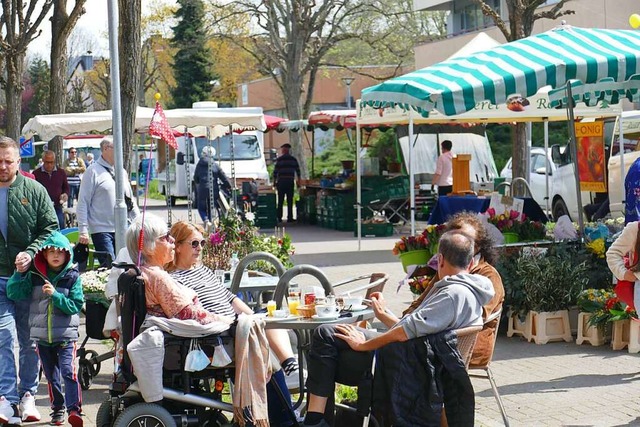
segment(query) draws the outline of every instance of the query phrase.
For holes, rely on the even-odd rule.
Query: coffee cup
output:
[[[343,298],[343,302],[345,307],[350,307],[362,305],[363,298],[360,296],[344,296]]]
[[[315,307],[316,313],[319,318],[325,318],[332,317],[336,316],[339,312],[337,305],[333,304],[335,305],[316,305]]]
[[[281,309],[275,309],[273,313],[273,317],[278,318],[286,318],[287,316],[287,314],[285,310]]]

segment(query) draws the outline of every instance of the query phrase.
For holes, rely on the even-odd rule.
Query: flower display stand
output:
[[[611,343],[613,350],[621,350],[629,345],[630,337],[630,319],[620,320],[613,322],[612,329],[612,338]]]
[[[541,312],[531,311],[531,339],[537,344],[544,344],[555,341],[573,342],[568,314],[568,310],[560,310],[552,312]]]
[[[411,265],[425,265],[429,260],[429,251],[425,249],[426,250],[417,250],[400,253],[399,257],[403,267],[404,271],[407,272],[407,268]]]
[[[631,318],[629,328],[629,338],[628,349],[629,353],[636,353],[640,352],[640,321],[632,319]]]
[[[600,328],[588,325],[591,314],[589,313],[582,312],[578,314],[578,325],[576,343],[577,345],[581,345],[585,342],[589,343],[593,346],[600,346],[607,343],[611,338],[609,328]]]
[[[511,337],[514,335],[522,336],[524,338],[528,341],[531,341],[531,312],[528,312],[525,319],[523,322],[517,314],[510,314],[508,318],[508,327],[507,336]]]

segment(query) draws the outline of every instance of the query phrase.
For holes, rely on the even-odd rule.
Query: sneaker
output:
[[[51,416],[51,420],[49,424],[55,426],[59,426],[64,424],[65,412],[64,408],[61,409],[53,410],[50,415]]]
[[[69,425],[70,423],[72,427],[83,427],[83,420],[81,414],[77,411],[70,411],[68,419]]]
[[[22,420],[19,415],[18,406],[7,401],[4,396],[0,396],[0,424],[7,424],[20,425]]]
[[[330,425],[327,421],[323,419],[319,423],[315,424],[309,424],[305,422],[302,423],[302,427],[330,427]]]
[[[36,407],[35,398],[27,391],[23,396],[20,402],[19,406],[19,410],[23,422],[31,422],[40,421],[41,417],[39,412]]]
[[[299,369],[295,369],[297,370],[291,371],[287,376],[285,373],[285,382],[289,391],[296,392],[300,390],[300,386]],[[307,376],[306,370],[303,370],[303,383]]]

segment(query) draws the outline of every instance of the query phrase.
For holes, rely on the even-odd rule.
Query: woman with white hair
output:
[[[196,185],[197,209],[201,218],[204,223],[213,219],[213,209],[218,209],[219,204],[218,200],[221,183],[222,189],[227,192],[231,189],[231,185],[225,173],[215,161],[215,148],[206,145],[202,150],[200,158],[196,166],[194,174],[194,181]],[[213,200],[210,200],[210,184],[209,167],[211,170],[211,180],[213,184]]]
[[[160,218],[151,214],[145,214],[143,223],[141,215],[128,229],[125,238],[129,254],[134,263],[140,258],[140,268],[145,284],[145,292],[147,312],[152,315],[183,320],[192,319],[201,324],[206,324],[216,321],[232,322],[231,318],[210,313],[202,307],[197,298],[196,292],[176,282],[164,269],[164,265],[172,261],[174,257],[175,243],[174,239],[170,234],[166,223]],[[139,239],[142,231],[142,244],[139,246]]]

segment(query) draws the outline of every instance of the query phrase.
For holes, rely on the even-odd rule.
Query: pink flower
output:
[[[224,233],[220,232],[215,232],[210,235],[210,241],[212,245],[216,246],[221,244],[224,243]]]
[[[495,210],[494,208],[491,208],[487,209],[486,213],[491,217],[495,216],[496,214]]]

